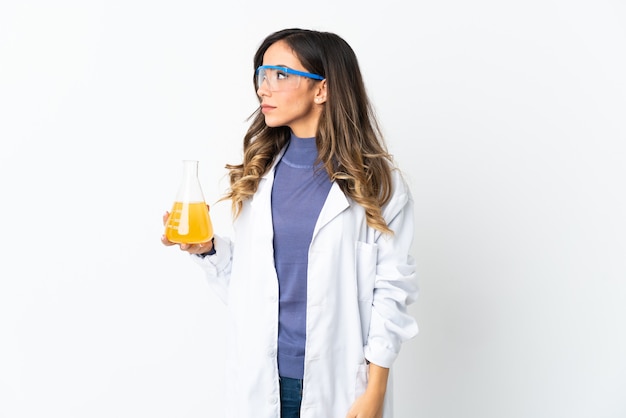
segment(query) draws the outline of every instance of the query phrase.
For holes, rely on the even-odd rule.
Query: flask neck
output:
[[[201,188],[198,176],[198,160],[183,160],[183,174],[181,184],[178,193],[177,200],[181,202],[204,202],[204,197]]]
[[[183,160],[183,182],[188,181],[190,180],[188,179],[197,179],[198,177],[198,161],[196,160]]]

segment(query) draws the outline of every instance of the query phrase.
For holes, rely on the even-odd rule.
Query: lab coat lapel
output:
[[[342,212],[350,206],[349,201],[341,190],[337,183],[333,182],[325,203],[321,211],[316,224],[313,235],[313,239],[315,237],[321,228],[322,228]]]
[[[275,170],[276,166],[282,157],[286,149],[285,146],[280,152],[275,159],[271,167],[261,178],[256,192],[254,196],[250,201],[251,213],[254,213],[257,220],[254,224],[259,229],[261,237],[265,237],[271,240],[273,239],[273,226],[271,206],[271,193],[273,185]]]
[[[270,223],[264,221],[257,223],[268,229],[263,231],[264,235],[273,236],[273,230],[271,214],[271,192],[273,184],[275,168],[287,148],[283,148],[275,160],[270,170],[267,171],[260,180],[257,192],[251,201],[250,204],[259,215],[260,220],[270,219]],[[333,182],[325,203],[318,218],[313,234],[313,239],[317,235],[318,231],[338,215],[350,206],[350,202],[341,190],[337,183]]]

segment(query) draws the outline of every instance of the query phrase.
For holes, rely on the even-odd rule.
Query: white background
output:
[[[312,2],[103,0],[99,1],[59,1],[8,0],[0,4],[0,159],[2,239],[0,258],[0,418],[221,417],[223,308],[206,284],[199,269],[182,252],[160,245],[161,217],[174,198],[184,158],[200,159],[200,177],[217,233],[229,234],[229,203],[214,204],[226,187],[224,164],[240,162],[241,139],[256,103],[251,81],[252,56],[263,37],[275,30],[294,26],[334,31],[354,47],[393,154],[410,179],[416,202],[416,255],[422,295],[413,308],[421,333],[403,347],[395,369],[397,418],[423,418],[617,418],[626,416],[626,196],[626,4],[620,0],[578,0],[382,2],[317,0]]]

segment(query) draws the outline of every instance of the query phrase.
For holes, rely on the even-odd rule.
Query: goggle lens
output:
[[[271,91],[281,91],[294,90],[299,87],[301,78],[305,77],[317,80],[322,80],[325,78],[316,74],[299,71],[286,67],[265,65],[267,66],[259,66],[256,71],[256,81],[257,89],[261,89],[263,82],[267,82],[267,88]]]

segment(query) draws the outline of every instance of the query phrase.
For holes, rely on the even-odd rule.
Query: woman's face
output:
[[[323,103],[326,99],[326,82],[286,73],[287,77],[300,78],[295,87],[283,88],[280,81],[273,83],[265,79],[258,88],[257,93],[261,100],[261,110],[265,117],[265,123],[271,127],[288,126],[296,136],[304,138],[315,136]],[[300,71],[307,72],[289,46],[283,41],[278,41],[270,46],[266,51],[263,57],[263,65],[281,66]],[[277,75],[282,78],[285,75]]]

